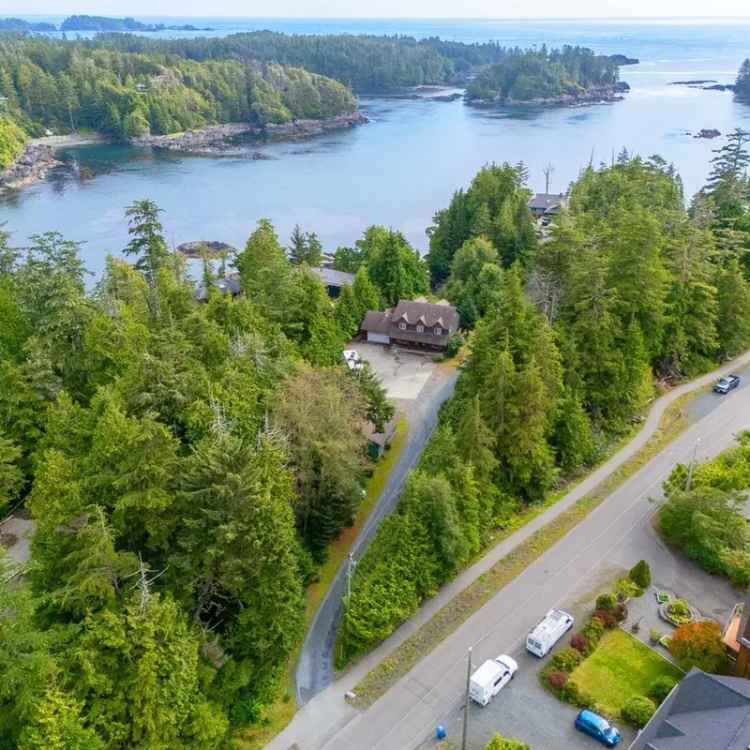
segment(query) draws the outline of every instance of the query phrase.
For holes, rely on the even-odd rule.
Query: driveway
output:
[[[396,352],[380,347],[365,344],[356,346],[361,356],[371,362],[375,371],[384,379],[389,395],[407,415],[408,435],[400,457],[391,471],[389,478],[368,519],[350,550],[356,560],[361,558],[373,538],[382,519],[395,508],[408,474],[416,465],[437,423],[439,408],[452,395],[457,377],[457,371],[421,355]],[[341,617],[348,563],[344,562],[338,571],[315,616],[305,639],[295,673],[298,705],[303,705],[331,684],[334,678],[333,655],[338,625]]]

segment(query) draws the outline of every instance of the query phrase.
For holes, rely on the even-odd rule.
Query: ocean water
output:
[[[454,190],[467,184],[478,168],[489,162],[527,162],[532,190],[544,190],[543,167],[552,164],[551,189],[562,192],[588,163],[608,162],[623,148],[645,156],[659,154],[676,165],[690,195],[703,185],[713,150],[723,142],[698,139],[689,134],[704,128],[717,128],[724,134],[739,126],[750,130],[750,106],[735,102],[731,94],[669,84],[682,79],[712,79],[722,83],[732,83],[742,60],[750,55],[750,19],[730,21],[591,21],[371,20],[148,18],[150,22],[211,26],[215,35],[265,28],[292,33],[355,33],[436,36],[463,41],[495,40],[511,46],[581,44],[603,53],[622,53],[642,61],[620,71],[633,90],[619,103],[556,109],[476,110],[458,102],[362,97],[361,109],[372,121],[354,129],[304,141],[260,145],[268,160],[252,160],[244,156],[200,157],[170,154],[121,146],[81,146],[61,152],[67,164],[43,182],[0,199],[0,219],[20,246],[34,233],[57,229],[68,238],[85,242],[82,253],[93,274],[101,272],[107,253],[119,253],[128,239],[123,209],[134,200],[149,196],[165,210],[163,219],[168,240],[173,244],[202,238],[221,240],[240,247],[260,217],[271,218],[284,241],[295,223],[318,233],[327,249],[353,242],[369,224],[380,223],[399,229],[421,250],[428,248],[425,232],[435,211],[447,205]],[[175,37],[186,32],[163,32]]]

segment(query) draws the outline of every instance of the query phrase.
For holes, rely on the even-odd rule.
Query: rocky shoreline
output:
[[[516,107],[569,107],[589,104],[610,103],[624,100],[623,94],[630,90],[630,86],[624,82],[619,82],[613,86],[591,89],[583,93],[565,94],[555,97],[519,100],[496,98],[498,99],[465,99],[468,105],[478,107],[495,107],[499,106]]]
[[[45,178],[49,170],[61,164],[55,155],[54,149],[49,146],[36,143],[29,143],[13,164],[0,173],[0,190],[13,190],[25,187]]]
[[[246,123],[233,123],[211,126],[198,130],[169,135],[149,135],[131,139],[130,143],[137,146],[146,146],[201,155],[213,155],[237,149],[237,143],[232,141],[241,138],[254,138],[291,140],[307,138],[330,131],[350,128],[369,121],[360,111],[321,120],[303,119],[281,124],[270,124],[263,128]],[[254,151],[252,158],[264,159],[262,154]]]

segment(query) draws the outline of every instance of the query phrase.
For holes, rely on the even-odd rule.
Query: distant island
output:
[[[619,81],[618,61],[609,56],[597,55],[588,48],[566,46],[559,50],[513,50],[503,60],[482,70],[467,87],[466,98],[469,103],[477,105],[514,104],[565,105],[604,100],[611,101],[619,99],[622,92],[629,90],[629,86]]]
[[[4,18],[0,20],[0,31],[9,31],[44,32],[55,31],[58,29],[54,24],[45,22],[30,22],[17,18]]]
[[[74,15],[65,19],[60,27],[60,31],[67,32],[71,31],[120,32],[156,32],[166,30],[189,31],[210,31],[210,28],[202,28],[191,25],[179,25],[147,24],[137,21],[130,17],[122,18],[82,15]]]
[[[743,63],[739,71],[737,79],[734,88],[735,95],[738,100],[748,103],[750,103],[750,59],[746,59]]]

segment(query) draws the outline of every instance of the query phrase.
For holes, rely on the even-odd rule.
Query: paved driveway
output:
[[[389,398],[399,402],[413,401],[419,398],[424,388],[437,366],[434,355],[423,354],[402,349],[394,346],[390,347],[363,342],[356,342],[348,347],[356,350],[363,359],[367,360],[380,378]]]

